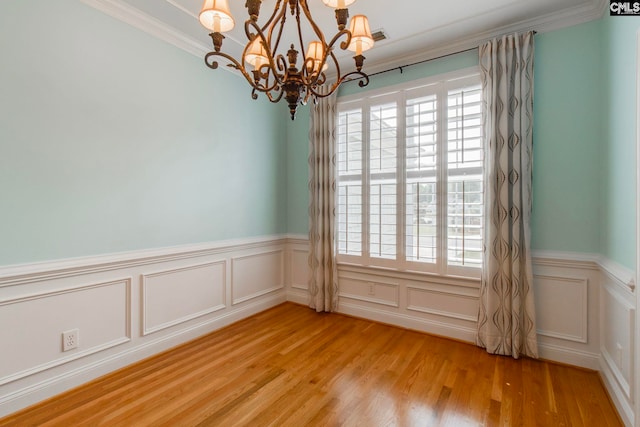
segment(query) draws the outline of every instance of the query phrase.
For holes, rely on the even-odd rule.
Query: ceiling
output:
[[[516,31],[534,30],[544,32],[595,19],[603,15],[607,2],[603,0],[473,0],[439,1],[417,0],[359,0],[349,7],[350,15],[367,14],[372,31],[383,30],[388,38],[375,44],[374,48],[366,52],[365,71],[371,73],[474,47],[480,43],[493,37]],[[197,56],[203,56],[212,49],[208,31],[199,24],[197,17],[203,0],[83,0],[84,2]],[[244,0],[229,0],[229,4],[236,23],[235,28],[226,35],[222,50],[238,58],[246,41],[243,24],[247,16]],[[333,35],[337,30],[333,11],[327,7],[319,0],[308,0],[311,13],[324,33]],[[269,17],[276,0],[264,0],[262,3],[260,25]],[[342,66],[353,67],[352,52],[337,50],[336,55]],[[290,18],[287,26],[292,27],[295,21]]]

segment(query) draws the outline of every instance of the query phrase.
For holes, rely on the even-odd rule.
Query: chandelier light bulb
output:
[[[233,29],[235,25],[235,22],[231,14],[227,0],[205,0],[199,16],[200,23],[206,28],[211,31],[220,33],[229,31]]]

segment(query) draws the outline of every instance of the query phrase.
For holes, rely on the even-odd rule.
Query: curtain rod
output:
[[[446,54],[436,57],[427,59],[404,65],[395,67],[385,70],[373,73],[367,76],[371,77],[389,72],[399,70],[402,75],[403,69],[406,68],[417,65],[440,59],[459,54],[475,50],[479,48],[479,45],[474,47],[470,48]],[[348,81],[355,81],[360,80],[363,78],[357,78]],[[538,32],[533,30],[532,32],[535,36]]]
[[[378,75],[397,70],[400,70],[401,75],[403,73],[403,69],[413,66],[444,58],[478,49],[478,46],[446,54],[436,57],[423,60],[416,62],[395,67],[385,70],[373,73],[367,75],[370,77]],[[359,80],[358,78],[353,80]]]

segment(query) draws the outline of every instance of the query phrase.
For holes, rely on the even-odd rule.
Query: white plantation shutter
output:
[[[437,232],[438,220],[437,180],[438,132],[438,99],[436,93],[406,101],[406,180],[406,259],[412,261],[435,263],[438,257]]]
[[[370,265],[437,272],[443,274],[461,274],[478,275],[481,263],[483,211],[482,176],[483,153],[481,119],[481,89],[477,75],[416,85],[382,93],[372,92],[371,96],[353,100],[339,100],[338,169],[338,187],[339,259]]]
[[[369,201],[369,253],[371,257],[396,259],[396,243],[397,229],[396,225],[397,207],[396,192],[397,182],[396,178],[397,168],[397,103],[388,103],[381,105],[375,105],[370,108],[369,131],[369,180],[370,184]]]
[[[363,163],[362,159],[363,153],[363,117],[361,108],[339,113],[337,142],[338,196],[337,206],[338,230],[338,254],[362,255],[363,211],[362,206],[363,200],[362,195]]]
[[[480,267],[482,262],[483,198],[483,177],[482,173],[483,159],[482,135],[481,86],[477,84],[448,91],[447,104],[447,170],[448,174],[447,227],[447,260],[449,265]]]

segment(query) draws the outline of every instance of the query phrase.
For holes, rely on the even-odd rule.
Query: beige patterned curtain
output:
[[[517,358],[521,355],[534,357],[538,355],[536,332],[530,248],[530,219],[532,207],[532,141],[534,33],[530,32],[522,35],[517,34],[495,39],[481,46],[479,51],[483,96],[483,122],[486,145],[485,160],[486,175],[485,188],[485,239],[484,260],[480,296],[477,343],[481,347],[486,348],[489,353],[507,355]]]
[[[335,236],[336,159],[335,148],[336,107],[336,93],[325,98],[320,98],[317,104],[312,107],[310,130],[309,167],[309,227],[309,243],[310,249],[309,260],[310,277],[309,281],[310,307],[319,312],[329,312],[337,309],[338,294]]]

